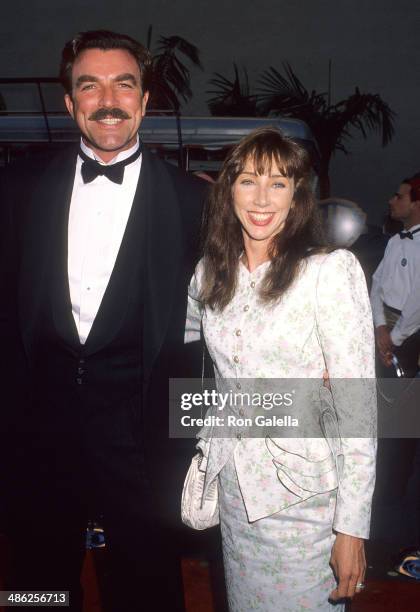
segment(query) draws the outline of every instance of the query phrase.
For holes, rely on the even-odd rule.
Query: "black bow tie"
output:
[[[404,232],[404,231],[399,232],[399,235],[401,239],[403,239],[407,238],[411,240],[413,240],[413,235],[420,231],[420,228],[415,229],[413,232],[409,231]]]
[[[79,148],[79,155],[83,161],[81,168],[81,173],[84,183],[89,183],[96,179],[100,175],[104,175],[111,181],[118,184],[123,184],[124,172],[125,167],[135,161],[141,155],[141,146],[128,158],[117,163],[108,165],[102,164],[89,157]]]

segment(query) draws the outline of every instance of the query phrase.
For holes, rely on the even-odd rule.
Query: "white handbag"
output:
[[[198,530],[203,530],[216,525],[219,523],[218,491],[218,481],[217,477],[210,485],[204,498],[204,486],[206,473],[204,467],[208,461],[201,453],[197,453],[192,459],[191,464],[186,476],[182,492],[181,507],[181,515],[183,523],[192,528]]]

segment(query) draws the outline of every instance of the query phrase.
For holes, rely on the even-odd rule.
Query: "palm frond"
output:
[[[192,93],[190,82],[191,76],[190,71],[185,61],[195,67],[202,68],[197,47],[185,39],[179,36],[159,37],[156,50],[153,54],[149,108],[179,110],[181,102],[186,102],[191,99]],[[149,49],[152,41],[152,26],[149,26],[147,38]]]
[[[309,96],[308,92],[288,62],[283,62],[283,67],[286,77],[281,74],[278,70],[272,67],[263,72],[262,76],[259,80],[263,87],[258,88],[262,95],[273,95],[273,93],[279,95],[284,95],[305,101]]]
[[[179,36],[172,36],[168,37],[160,36],[158,43],[156,57],[163,56],[161,55],[173,56],[176,52],[180,53],[184,56],[196,67],[202,68],[201,62],[199,56],[199,51],[197,47],[185,39]]]
[[[355,127],[366,139],[369,132],[381,132],[382,146],[386,146],[392,139],[394,132],[394,125],[395,113],[389,106],[378,94],[362,94],[356,86],[354,95],[352,95],[331,107],[331,114],[335,116],[337,125],[337,129],[341,131],[344,137],[350,137],[349,127]]]
[[[305,120],[315,112],[322,112],[326,105],[325,94],[313,91],[309,92],[288,63],[283,63],[283,68],[285,76],[275,68],[271,67],[263,72],[259,80],[260,85],[257,89],[261,109],[264,114],[270,113],[279,114],[301,118]]]
[[[248,74],[246,69],[242,67],[242,75],[239,71],[238,67],[234,62],[234,77],[231,81],[225,76],[219,73],[214,73],[214,77],[208,83],[214,87],[206,92],[214,95],[207,101],[211,112],[214,115],[241,116],[256,116],[257,112],[257,97],[251,94]]]

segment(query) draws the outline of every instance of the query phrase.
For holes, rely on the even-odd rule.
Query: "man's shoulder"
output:
[[[387,244],[385,255],[394,250],[401,245],[401,239],[398,233],[390,237]]]
[[[1,174],[4,183],[12,187],[18,187],[25,188],[42,179],[46,176],[52,178],[71,161],[76,159],[77,147],[73,144],[57,149],[53,148],[49,149],[44,149],[13,161],[5,167],[1,169]]]
[[[204,196],[208,189],[208,184],[203,180],[164,160],[146,148],[143,151],[145,161],[157,172],[167,175],[173,183],[176,189],[184,188],[189,190],[189,192],[199,195],[201,194]]]

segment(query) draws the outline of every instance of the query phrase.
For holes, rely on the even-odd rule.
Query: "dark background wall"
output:
[[[194,72],[192,83],[195,97],[183,112],[194,114],[207,114],[206,99],[207,82],[214,70],[227,74],[234,61],[247,66],[251,78],[271,65],[280,67],[282,61],[288,60],[307,86],[325,92],[328,86],[328,60],[332,59],[332,99],[336,101],[351,94],[357,84],[362,91],[380,94],[397,113],[395,137],[391,145],[382,150],[378,136],[372,136],[366,141],[356,137],[350,144],[352,154],[347,157],[338,152],[332,164],[332,194],[355,200],[368,211],[371,222],[380,223],[390,194],[395,190],[401,178],[420,170],[420,51],[420,3],[415,0],[309,0],[170,0],[85,0],[3,0],[0,24],[0,76],[52,76],[56,74],[59,55],[64,42],[81,29],[108,28],[124,32],[145,41],[148,24],[153,24],[155,36],[177,34],[186,37],[200,48],[204,72]]]

